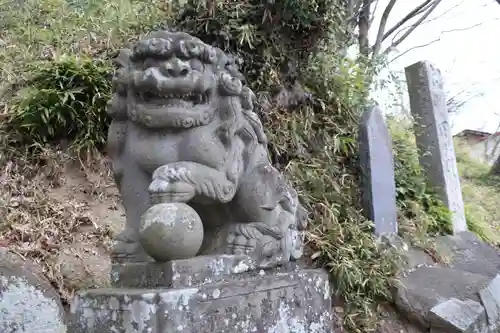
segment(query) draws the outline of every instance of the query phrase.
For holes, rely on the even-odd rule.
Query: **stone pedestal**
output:
[[[127,332],[142,333],[234,333],[266,332],[273,333],[326,333],[332,331],[331,304],[328,276],[323,270],[311,269],[302,269],[294,265],[288,267],[269,270],[257,270],[248,256],[238,256],[218,255],[216,256],[203,256],[185,260],[178,260],[166,263],[139,263],[114,265],[112,275],[114,288],[90,290],[79,294],[72,305],[71,332],[78,333],[123,333]]]

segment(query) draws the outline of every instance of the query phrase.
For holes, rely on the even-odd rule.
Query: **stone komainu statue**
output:
[[[267,150],[267,139],[260,120],[254,111],[255,94],[246,86],[233,58],[221,51],[188,34],[160,31],[151,34],[136,44],[132,50],[123,50],[117,59],[119,66],[113,79],[113,94],[108,110],[113,119],[109,130],[108,149],[116,182],[126,211],[126,225],[124,231],[118,235],[113,252],[116,261],[148,261],[148,256],[137,239],[141,215],[157,200],[187,203],[197,211],[203,223],[205,232],[199,255],[220,253],[253,255],[261,264],[273,265],[298,258],[302,255],[304,231],[307,221],[307,213],[299,202],[296,191],[271,164]]]

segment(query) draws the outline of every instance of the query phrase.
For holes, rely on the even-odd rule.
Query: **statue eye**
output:
[[[217,59],[217,55],[216,51],[213,47],[207,46],[209,47],[205,47],[203,57],[204,60],[209,63],[215,63],[215,62]]]
[[[201,53],[201,50],[200,45],[193,41],[186,41],[186,46],[189,52],[190,56],[195,57],[199,57]]]
[[[191,59],[190,63],[192,70],[199,71],[203,71],[204,67],[203,63],[200,60],[196,59]]]

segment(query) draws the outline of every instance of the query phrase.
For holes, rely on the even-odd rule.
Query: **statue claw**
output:
[[[246,255],[253,253],[255,251],[257,244],[257,240],[254,238],[248,238],[241,234],[233,231],[229,233],[227,240],[227,253],[237,255],[247,254]]]
[[[229,234],[227,241],[227,248],[226,252],[230,254],[244,254],[252,256],[257,260],[257,267],[266,268],[274,265],[275,266],[287,260],[284,252],[285,248],[282,247],[282,241],[283,235],[277,227],[270,227],[264,223],[260,222],[254,223],[245,223],[235,224],[234,228]]]

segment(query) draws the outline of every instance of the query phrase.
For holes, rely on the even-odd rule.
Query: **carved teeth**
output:
[[[167,93],[165,94],[160,92],[160,93],[148,91],[149,92],[140,92],[136,95],[143,101],[148,101],[153,99],[164,100],[181,99],[186,101],[190,101],[196,104],[207,103],[209,100],[209,93],[205,93],[201,94],[197,93],[189,93],[185,94],[175,93]]]

